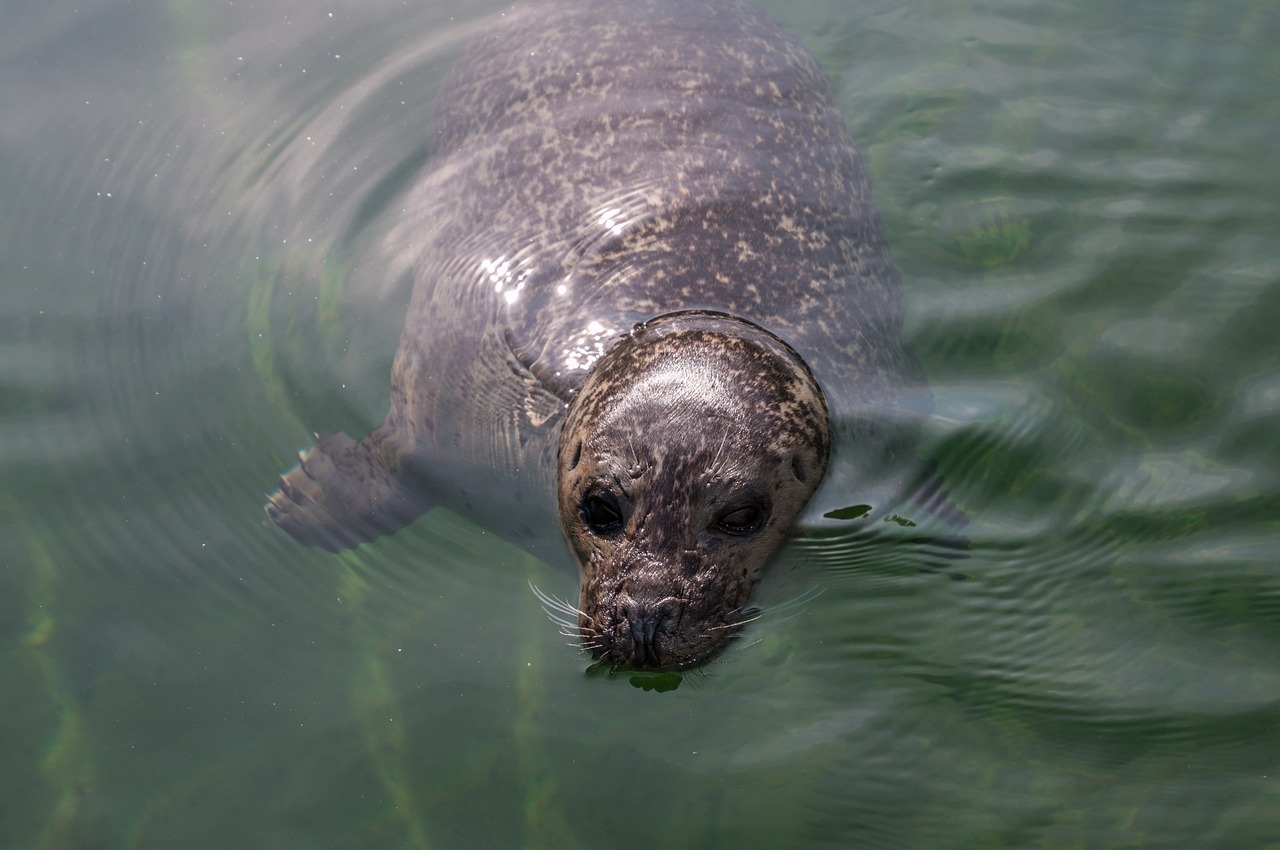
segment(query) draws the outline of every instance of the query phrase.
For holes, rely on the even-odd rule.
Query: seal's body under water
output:
[[[892,425],[910,390],[924,385],[919,367],[900,341],[901,311],[897,273],[887,253],[866,172],[815,57],[751,6],[731,0],[602,2],[578,0],[521,5],[475,39],[442,88],[432,133],[435,149],[411,194],[392,249],[413,254],[415,285],[392,375],[391,409],[385,421],[361,442],[333,433],[305,453],[266,507],[273,520],[301,542],[337,550],[393,532],[436,504],[452,507],[546,555],[545,531],[559,519],[584,575],[576,623],[589,649],[612,665],[668,670],[703,663],[730,639],[765,561],[821,481],[831,455],[832,475],[846,505],[862,484],[908,459],[902,431]]]

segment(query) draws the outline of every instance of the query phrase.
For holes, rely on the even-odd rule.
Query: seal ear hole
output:
[[[791,467],[794,477],[802,484],[807,484],[807,473],[801,461],[800,457],[797,455],[792,457],[791,463]]]
[[[607,536],[615,534],[621,530],[623,525],[623,519],[621,509],[611,497],[605,494],[591,493],[583,500],[582,509],[583,519],[591,531],[597,534]]]

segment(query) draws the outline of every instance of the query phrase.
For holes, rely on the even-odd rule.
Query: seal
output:
[[[833,102],[829,82],[812,54],[752,6],[736,0],[549,0],[517,6],[475,39],[441,87],[431,134],[435,149],[412,187],[387,249],[412,263],[414,287],[393,369],[387,419],[360,442],[340,433],[318,437],[265,505],[271,519],[300,542],[337,551],[392,533],[436,505],[457,510],[553,561],[569,547],[582,575],[575,629],[593,656],[612,667],[661,670],[695,667],[717,655],[750,617],[749,598],[765,566],[824,478],[842,497],[909,454],[896,411],[909,407],[903,388],[923,384],[918,364],[902,343],[899,280],[885,244],[865,168]]]

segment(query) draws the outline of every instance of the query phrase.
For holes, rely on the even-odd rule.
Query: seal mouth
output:
[[[697,627],[689,635],[680,629],[689,603],[676,597],[667,597],[655,603],[642,603],[624,594],[615,610],[620,615],[607,625],[570,602],[550,594],[530,582],[529,587],[542,605],[549,620],[559,627],[560,634],[573,639],[576,646],[590,653],[596,663],[610,669],[661,672],[687,670],[704,664],[739,636],[741,627],[759,618],[761,613],[755,608],[741,609],[717,624]]]
[[[582,645],[598,663],[616,671],[674,672],[700,667],[720,653],[736,635],[737,626],[724,626],[729,632],[696,655],[671,657],[669,653],[661,648],[661,638],[656,635],[644,635],[644,623],[631,622],[620,625],[611,632],[590,632],[584,628],[581,635]]]
[[[611,617],[593,617],[580,610],[576,631],[582,645],[597,662],[612,669],[659,672],[685,670],[703,665],[719,653],[739,635],[741,627],[755,619],[759,614],[752,609],[739,610],[737,616],[708,617],[706,613],[694,611],[691,602],[673,596],[654,601],[640,601],[627,594],[620,594]]]

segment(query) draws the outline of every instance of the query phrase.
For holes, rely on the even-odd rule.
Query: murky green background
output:
[[[362,433],[384,416],[390,365],[408,291],[399,260],[380,249],[403,190],[430,149],[424,130],[436,80],[493,3],[97,1],[3,2],[0,48],[0,848],[475,848],[479,847],[1280,848],[1280,88],[1280,11],[1271,0],[768,2],[767,7],[820,54],[871,168],[906,291],[909,331],[938,402],[924,445],[970,518],[971,557],[941,572],[926,571],[931,517],[793,543],[757,593],[766,614],[721,660],[664,693],[585,673],[586,661],[546,619],[528,584],[571,597],[577,580],[565,564],[542,564],[443,511],[382,542],[339,557],[299,547],[264,520],[261,498],[316,429]]]

